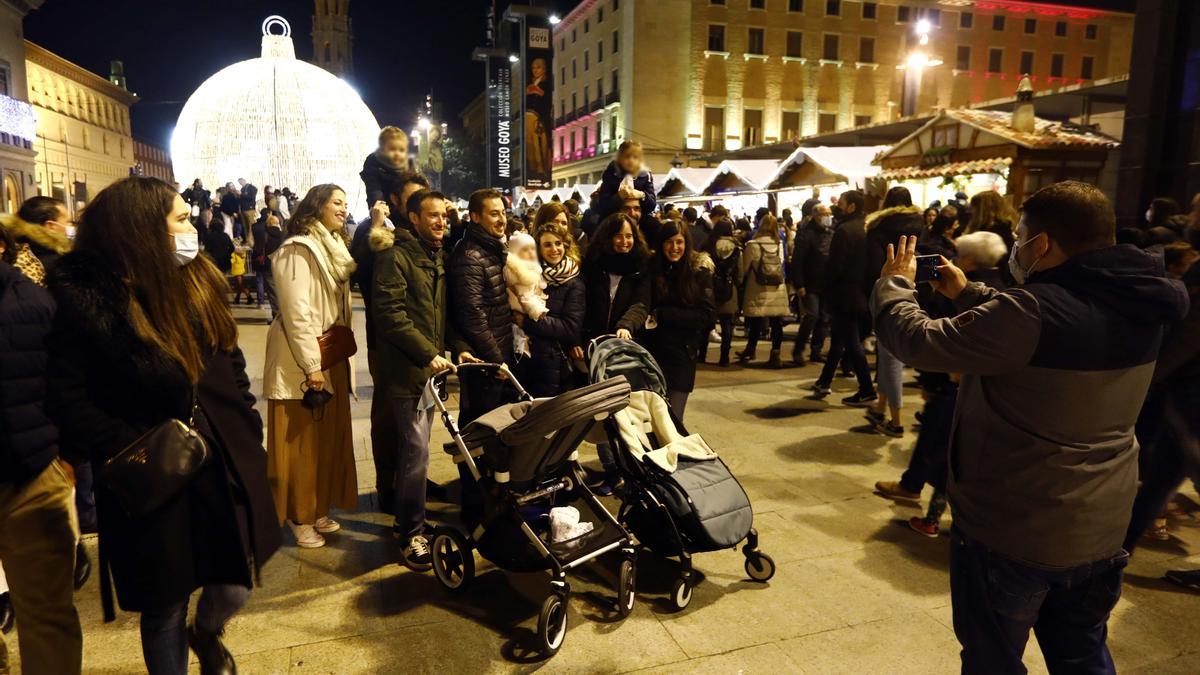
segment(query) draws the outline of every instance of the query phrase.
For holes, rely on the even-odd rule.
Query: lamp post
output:
[[[932,29],[932,23],[927,19],[920,19],[915,25],[912,37],[916,38],[916,45],[909,53],[904,63],[899,67],[904,70],[904,75],[901,104],[901,117],[908,117],[916,114],[924,69],[941,65],[942,61],[930,55],[928,49],[930,33]]]
[[[442,144],[447,134],[448,128],[447,123],[434,121],[434,106],[431,95],[427,95],[424,105],[418,115],[416,127],[410,133],[411,137],[418,148],[417,158],[419,168],[430,180],[433,189],[440,190],[441,186],[444,163]]]

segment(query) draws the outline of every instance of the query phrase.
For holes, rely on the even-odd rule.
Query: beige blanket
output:
[[[634,457],[640,459],[648,459],[667,472],[675,472],[680,457],[695,460],[711,460],[718,456],[698,434],[684,436],[678,432],[670,416],[667,402],[655,393],[647,391],[636,391],[631,393],[628,407],[614,414],[623,442],[628,445]],[[651,442],[648,432],[652,432],[659,442],[658,448]]]

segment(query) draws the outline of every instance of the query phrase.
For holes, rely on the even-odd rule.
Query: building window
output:
[[[563,38],[560,38],[560,51],[565,51],[566,47],[566,44],[565,37],[561,37]]]
[[[800,113],[797,111],[783,111],[782,118],[781,140],[792,140],[800,137]]]
[[[1000,73],[1002,69],[1002,64],[1003,50],[998,48],[989,48],[988,68],[988,72],[995,73]]]
[[[941,9],[934,9],[918,8],[917,15],[919,19],[927,19],[933,26],[941,26]]]
[[[877,3],[873,2],[864,2],[862,5],[862,12],[861,16],[863,20],[875,20],[877,15]]]
[[[569,152],[573,154],[575,152],[576,142],[575,143],[576,135],[573,129],[569,134]]]
[[[585,34],[589,32],[590,25],[589,20],[590,19],[585,18],[583,25]]]
[[[725,26],[716,24],[710,24],[708,28],[708,51],[722,52],[725,51]]]
[[[612,8],[614,12],[619,10],[619,0],[613,0],[612,7]]]
[[[611,78],[611,92],[615,95],[619,95],[619,74],[617,70],[613,70]]]
[[[875,39],[871,37],[861,37],[859,48],[859,62],[864,63],[875,63],[874,55]]]
[[[750,28],[748,32],[748,44],[747,53],[752,54],[765,54],[764,35],[764,29],[760,28]]]
[[[1090,56],[1083,56],[1081,62],[1080,77],[1083,79],[1093,79],[1094,57]]]
[[[966,45],[958,45],[956,53],[956,69],[962,71],[970,70],[971,47]]]
[[[619,129],[618,124],[618,117],[614,114],[610,119],[610,139],[614,140],[618,138],[618,133]]]
[[[825,113],[823,112],[818,114],[818,133],[824,133],[836,130],[837,126],[837,113]]]
[[[1060,53],[1056,53],[1051,55],[1051,60],[1050,75],[1053,77],[1062,77],[1063,75],[1064,55]]]
[[[839,60],[839,35],[827,34],[823,38],[823,54],[822,58],[826,60]]]
[[[601,7],[598,9],[597,20],[598,24],[603,22],[604,18],[604,9],[605,8]]]
[[[803,33],[799,31],[787,31],[786,56],[791,57],[798,58],[802,57],[803,39]]]
[[[1058,21],[1055,25],[1055,37],[1066,37],[1068,32],[1067,23],[1063,21]]]
[[[567,80],[566,75],[566,71],[565,67],[561,67],[560,70],[560,81],[559,79],[560,84],[565,84]]]
[[[604,53],[604,44],[601,40],[601,42],[597,43],[597,62],[602,64]]]
[[[578,77],[577,63],[577,59],[572,59],[572,78]]]
[[[751,9],[765,9],[765,0],[750,0],[749,7]]]
[[[586,108],[591,100],[590,97],[590,86],[585,84],[583,88],[583,93],[584,105]]]
[[[911,19],[911,8],[906,5],[901,5],[897,7],[897,23],[908,23]]]
[[[826,16],[841,16],[841,5],[840,0],[826,0],[826,8],[825,12]]]
[[[1005,31],[1005,16],[1001,15],[994,15],[992,23],[994,31]]]
[[[1034,69],[1034,53],[1030,51],[1022,51],[1020,54],[1020,61],[1019,70],[1021,75],[1029,75],[1033,73]]]
[[[577,96],[577,92],[572,92],[571,97],[571,107],[572,111],[576,111],[578,109]]]
[[[854,126],[859,127],[871,124],[873,118],[869,115],[857,115],[857,113],[854,117]]]
[[[4,61],[0,61],[0,95],[10,96],[10,79],[11,81],[10,67],[8,63]]]
[[[597,78],[596,83],[597,98],[597,102],[602,102],[603,96],[603,78]]]
[[[1097,25],[1093,24],[1087,24],[1085,27],[1085,39],[1090,40],[1094,40],[1097,38],[1097,34],[1098,30]]]
[[[1037,30],[1037,20],[1032,18],[1024,20],[1024,34],[1036,34]]]
[[[577,29],[573,28],[572,31],[572,44],[576,43],[577,39]]]
[[[614,31],[612,35],[612,51],[615,55],[619,50],[619,36],[617,31]]]
[[[706,149],[711,150],[724,150],[725,146],[724,117],[724,109],[720,107],[705,107],[705,137]]]
[[[713,5],[718,5],[723,6],[726,4],[725,0],[710,0],[710,4]]]
[[[788,11],[791,12],[804,12],[804,0],[789,0]]]
[[[969,12],[960,13],[959,29],[969,29],[973,28],[973,13]]]
[[[583,57],[584,55],[584,71],[587,72],[589,68],[590,60],[590,53],[588,50],[584,50]]]
[[[743,145],[747,147],[752,146],[760,145],[762,141],[762,129],[763,111],[760,109],[745,109],[744,114]]]

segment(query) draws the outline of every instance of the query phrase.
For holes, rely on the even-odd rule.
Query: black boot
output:
[[[10,594],[7,592],[0,594],[0,632],[6,634],[12,631],[15,620],[15,615],[11,601]]]
[[[719,364],[717,364],[721,367],[728,367],[730,364],[730,349],[727,347],[723,347],[721,350]]]
[[[235,661],[220,639],[220,635],[209,633],[193,624],[188,630],[188,644],[198,659],[201,675],[236,675],[237,669]]]
[[[74,587],[77,591],[84,586],[89,578],[92,570],[92,563],[82,542],[77,542],[76,559],[74,571]]]

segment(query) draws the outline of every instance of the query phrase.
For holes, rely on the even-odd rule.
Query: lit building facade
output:
[[[41,6],[43,0],[0,0],[0,34],[6,37],[0,41],[0,213],[14,213],[25,199],[36,194],[35,168],[36,112],[28,102],[22,20],[25,14]]]
[[[352,43],[352,24],[349,15],[350,0],[316,0],[312,34],[314,53],[314,64],[340,77],[350,76],[353,72]]]
[[[33,105],[37,115],[36,164],[37,193],[61,199],[74,214],[101,190],[130,173],[135,164],[129,109],[137,100],[136,96],[125,89],[29,41],[24,41],[29,100]]]
[[[931,65],[919,69],[916,112],[958,107],[1009,96],[1022,74],[1029,74],[1036,90],[1127,74],[1132,43],[1133,14],[1011,0],[917,0],[874,2],[843,0],[585,0],[554,28],[556,76],[555,184],[596,181],[622,139],[641,140],[653,171],[665,174],[671,162],[898,118],[913,54],[923,54]],[[918,26],[928,29],[928,45],[918,44]]]
[[[135,171],[144,176],[158,178],[170,184],[175,183],[173,168],[169,152],[155,145],[139,139],[133,138],[133,148],[135,164]]]

